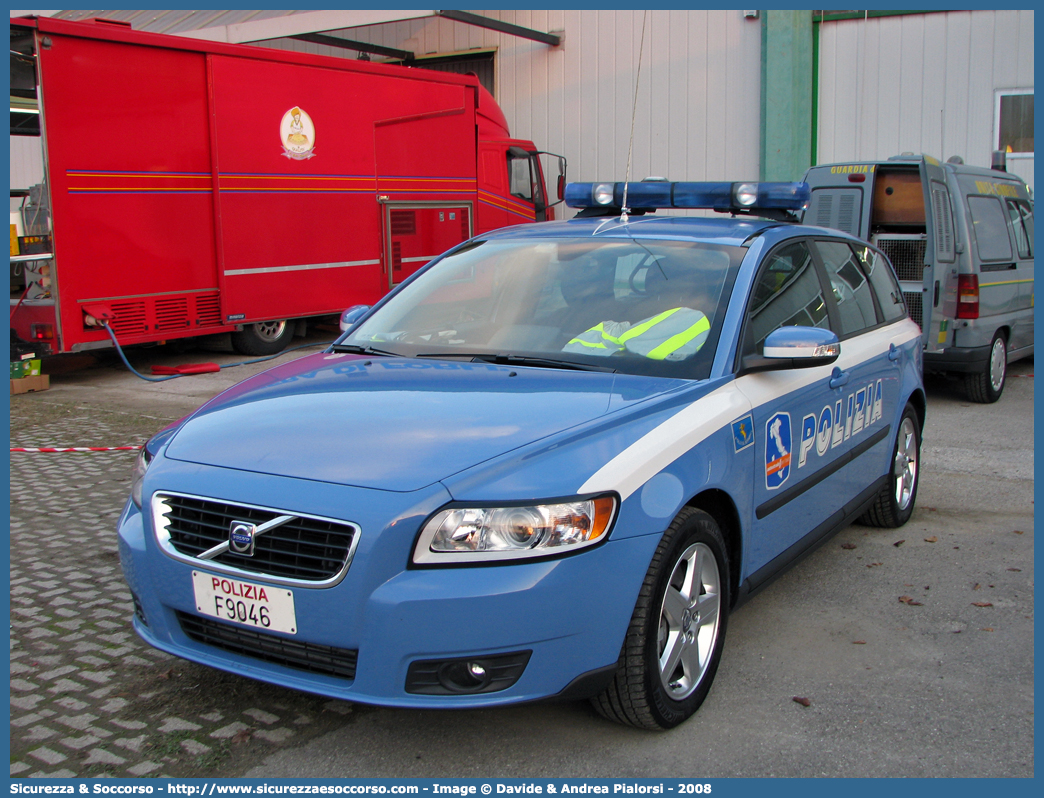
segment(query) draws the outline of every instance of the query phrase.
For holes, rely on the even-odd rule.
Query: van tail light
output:
[[[958,275],[958,300],[956,318],[961,319],[979,319],[979,291],[977,275]]]

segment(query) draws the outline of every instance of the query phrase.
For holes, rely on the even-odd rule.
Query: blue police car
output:
[[[803,554],[852,521],[896,527],[911,517],[917,490],[921,431],[925,415],[920,338],[886,258],[869,244],[840,232],[788,223],[808,200],[806,184],[641,183],[569,185],[565,201],[582,211],[571,220],[502,230],[467,241],[430,264],[375,306],[346,313],[349,329],[330,349],[252,376],[154,437],[140,456],[131,497],[119,521],[120,559],[135,602],[134,628],[148,643],[178,656],[252,678],[351,701],[403,707],[478,707],[548,698],[589,698],[606,718],[650,729],[671,728],[689,717],[707,696],[720,659],[729,612]],[[650,210],[699,207],[730,211],[732,218],[670,217]]]

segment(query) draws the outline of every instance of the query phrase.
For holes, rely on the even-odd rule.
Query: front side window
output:
[[[763,353],[765,338],[775,329],[785,326],[809,326],[831,329],[824,292],[807,244],[802,241],[782,247],[772,253],[763,265],[754,286],[748,311],[747,350],[759,354]]]
[[[821,256],[827,275],[838,311],[841,337],[849,336],[875,326],[878,322],[872,289],[852,249],[847,243],[839,242],[817,241],[815,245]]]
[[[1033,256],[1032,239],[1033,228],[1032,219],[1032,211],[1027,203],[1008,199],[1006,203],[1015,238],[1017,250],[1020,258],[1029,258]]]
[[[402,356],[499,361],[512,357],[533,357],[630,373],[697,379],[707,377],[738,266],[746,250],[739,247],[679,241],[593,239],[479,240],[464,246],[435,265],[408,284],[341,343],[378,348]]]
[[[968,205],[979,258],[983,261],[1008,260],[1012,259],[1012,252],[1006,215],[998,198],[986,196],[969,196]]]
[[[533,203],[536,195],[535,182],[531,159],[527,153],[517,152],[513,149],[508,151],[509,191],[512,196]]]

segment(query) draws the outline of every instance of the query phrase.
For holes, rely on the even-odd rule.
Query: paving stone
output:
[[[269,725],[278,721],[279,717],[263,710],[256,708],[250,708],[242,713],[261,723]]]
[[[68,737],[61,740],[62,745],[75,750],[81,750],[89,746],[99,744],[101,739],[92,735],[86,735],[79,737]]]
[[[15,762],[11,764],[10,773],[11,776],[15,776],[18,775],[26,770],[30,769],[30,766],[23,762]]]
[[[255,731],[253,736],[257,737],[271,743],[280,744],[290,739],[294,733],[292,730],[285,728],[275,728],[273,729],[262,729]]]
[[[147,775],[162,767],[160,764],[150,761],[143,761],[126,769],[129,775],[141,777]]]
[[[181,742],[181,747],[190,754],[198,756],[208,752],[212,750],[211,747],[192,739],[186,739]]]
[[[88,757],[84,760],[84,764],[88,765],[95,764],[107,764],[118,765],[128,761],[123,757],[118,756],[102,748],[95,748],[90,753]]]
[[[163,724],[159,727],[158,731],[165,733],[177,731],[195,731],[201,729],[200,725],[175,717],[171,717],[164,720]]]
[[[246,725],[239,722],[234,722],[212,732],[211,732],[209,736],[217,739],[229,739],[239,732],[250,728]]]
[[[46,747],[40,747],[30,752],[30,756],[41,760],[50,765],[56,765],[66,760],[67,756],[51,749]]]

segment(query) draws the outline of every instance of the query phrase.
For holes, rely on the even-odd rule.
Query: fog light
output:
[[[477,657],[472,659],[429,660],[415,661],[410,664],[407,674],[405,689],[407,693],[435,695],[455,695],[489,693],[509,688],[518,680],[529,661],[531,650],[511,653]]]

